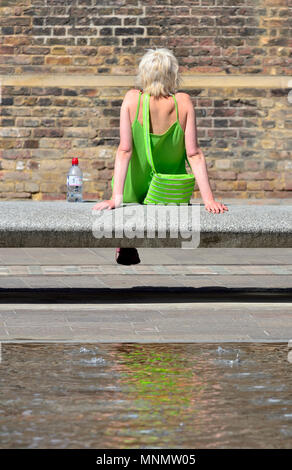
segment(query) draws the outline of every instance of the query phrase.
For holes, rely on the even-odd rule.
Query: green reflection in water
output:
[[[119,370],[121,379],[120,384],[127,388],[127,390],[133,397],[134,402],[138,408],[148,409],[157,414],[160,414],[162,409],[164,414],[176,416],[182,411],[182,407],[192,407],[192,412],[196,412],[195,406],[196,402],[203,392],[205,385],[196,373],[194,369],[194,357],[188,358],[185,353],[182,357],[181,349],[172,347],[172,351],[167,351],[167,346],[136,344],[130,344],[118,348],[119,352]]]
[[[203,381],[201,372],[197,364],[197,358],[191,353],[187,353],[187,346],[183,348],[172,344],[170,349],[168,345],[134,343],[130,344],[114,344],[111,354],[115,364],[115,369],[119,376],[118,382],[130,405],[125,411],[122,418],[116,415],[113,423],[105,430],[105,434],[115,439],[116,445],[122,442],[125,447],[144,445],[151,446],[155,445],[162,446],[172,439],[177,443],[182,439],[188,428],[192,436],[198,435],[202,425],[199,411],[201,406],[206,385]],[[176,432],[178,437],[173,438]],[[196,370],[200,371],[197,375]]]

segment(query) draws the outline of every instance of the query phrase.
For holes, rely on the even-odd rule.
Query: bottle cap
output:
[[[78,158],[73,158],[72,161],[72,165],[78,165]]]

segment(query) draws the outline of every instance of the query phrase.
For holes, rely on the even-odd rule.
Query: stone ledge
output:
[[[86,87],[133,87],[135,82],[135,75],[109,75],[101,74],[97,75],[91,74],[85,74],[81,75],[77,74],[32,74],[24,73],[17,75],[4,75],[0,76],[0,83],[4,86],[50,87],[48,86],[59,87],[77,86]],[[230,75],[216,74],[202,75],[204,74],[190,75],[182,75],[182,81],[181,88],[253,88],[263,88],[267,89],[280,88],[285,89],[291,87],[292,76],[252,75]]]
[[[96,202],[72,203],[65,201],[2,201],[0,205],[1,216],[0,221],[0,247],[114,247],[118,246],[129,247],[133,246],[149,248],[164,247],[182,247],[182,242],[187,240],[181,233],[181,229],[191,230],[191,219],[184,221],[184,226],[179,228],[176,222],[167,223],[165,235],[160,238],[157,228],[157,220],[161,220],[166,214],[167,206],[156,207],[159,219],[155,219],[154,207],[150,208],[139,204],[127,204],[113,211],[103,211],[102,217],[108,216],[115,217],[121,216],[123,208],[137,211],[135,217],[136,230],[141,232],[153,231],[154,238],[147,237],[146,233],[140,238],[129,238],[121,234],[118,239],[114,237],[114,230],[122,230],[122,223],[116,218],[113,227],[113,235],[108,238],[104,237],[100,238],[95,237],[92,230],[94,221],[98,220],[96,210],[93,217],[92,208]],[[200,215],[199,245],[192,247],[238,247],[262,248],[270,247],[292,248],[292,205],[289,199],[288,204],[269,205],[262,202],[257,205],[245,202],[225,203],[230,211],[219,214],[208,213],[202,204],[195,202],[187,208],[189,214]],[[171,231],[177,229],[178,237],[172,237]],[[146,225],[146,209],[148,212]],[[112,224],[108,224],[111,231]]]

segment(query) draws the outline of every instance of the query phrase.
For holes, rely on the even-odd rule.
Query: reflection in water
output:
[[[291,448],[292,427],[291,366],[287,359],[287,346],[283,344],[228,344],[223,347],[213,344],[143,344],[139,343],[89,344],[31,344],[3,344],[0,368],[0,443],[1,448],[199,448]]]
[[[147,438],[140,437],[141,445],[146,442],[148,446],[152,444],[159,446],[163,443],[167,446],[168,437],[175,431],[180,435],[185,418],[191,412],[194,417],[196,410],[196,403],[202,394],[204,387],[202,379],[195,373],[196,359],[185,355],[181,346],[174,345],[170,347],[163,345],[148,345],[138,344],[127,344],[113,345],[112,355],[119,358],[118,367],[120,378],[120,386],[131,396],[131,410],[128,414],[128,418],[136,420],[131,430],[132,423],[128,421],[126,426],[121,424],[118,415],[116,419],[117,436],[124,437],[123,441],[120,439],[116,441],[116,445],[124,443],[134,445],[138,436],[147,434]]]

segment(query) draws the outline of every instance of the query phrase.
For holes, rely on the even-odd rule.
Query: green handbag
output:
[[[143,118],[144,140],[147,158],[152,169],[152,177],[148,191],[142,204],[189,204],[194,190],[195,180],[194,175],[188,174],[164,174],[156,172],[152,156],[149,128],[149,105],[150,95],[145,92],[143,102]]]

